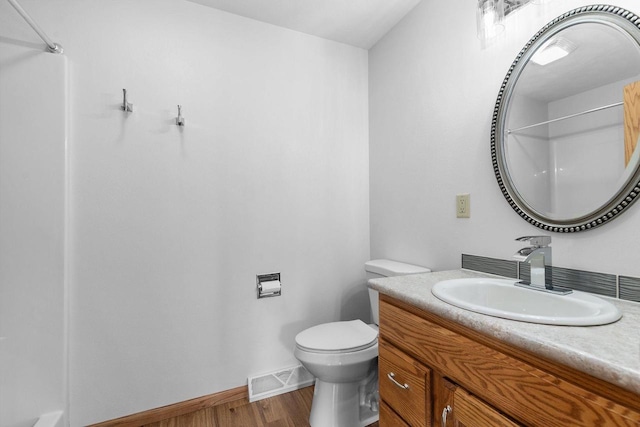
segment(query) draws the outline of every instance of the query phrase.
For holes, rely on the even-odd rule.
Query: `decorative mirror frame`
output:
[[[600,226],[617,217],[636,201],[640,192],[640,164],[635,166],[635,170],[624,185],[601,207],[583,216],[565,220],[556,220],[540,214],[523,200],[509,178],[503,151],[504,135],[504,126],[509,102],[518,78],[533,53],[532,47],[540,45],[561,30],[582,21],[591,22],[595,18],[601,18],[606,22],[616,24],[620,27],[636,27],[637,35],[629,34],[640,44],[640,17],[629,11],[616,6],[597,4],[582,7],[572,10],[556,18],[545,26],[533,36],[519,53],[508,71],[499,91],[492,119],[491,134],[491,157],[496,178],[503,195],[513,209],[524,219],[531,224],[544,230],[561,233],[582,231]]]

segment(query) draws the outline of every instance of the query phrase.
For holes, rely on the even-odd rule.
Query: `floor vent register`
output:
[[[309,386],[314,384],[315,378],[301,365],[283,369],[277,371],[248,378],[249,394],[249,401],[252,402]]]

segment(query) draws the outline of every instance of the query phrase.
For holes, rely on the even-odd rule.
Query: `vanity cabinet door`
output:
[[[469,393],[461,387],[453,383],[439,375],[434,373],[433,383],[434,395],[434,426],[441,427],[519,427],[520,425],[515,423],[496,410]]]
[[[438,427],[445,426],[449,427],[453,426],[452,416],[448,412],[447,408],[452,408],[454,405],[454,397],[457,386],[442,376],[438,373],[434,372],[432,381],[433,391],[433,426]]]
[[[517,427],[520,425],[513,422],[502,414],[459,387],[454,391],[454,405],[452,406],[453,426],[456,427]]]
[[[431,392],[430,388],[431,378],[430,370],[411,357],[389,344],[381,340],[379,344],[379,389],[382,402],[388,406],[411,427],[425,427],[430,426],[431,414]],[[380,426],[388,425],[383,421]],[[391,426],[398,425],[390,422]]]

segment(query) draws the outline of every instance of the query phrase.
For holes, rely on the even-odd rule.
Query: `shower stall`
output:
[[[0,3],[0,14],[12,24],[0,26],[0,426],[5,427],[61,427],[66,424],[67,386],[67,309],[65,279],[65,236],[67,65],[65,56],[51,52],[61,52],[61,48],[51,41],[15,0]],[[25,36],[25,20],[44,41],[45,46]]]

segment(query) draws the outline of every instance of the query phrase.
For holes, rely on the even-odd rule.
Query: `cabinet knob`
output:
[[[442,427],[446,427],[447,422],[447,418],[448,414],[452,412],[452,409],[450,405],[448,405],[444,408],[443,409],[441,417],[441,425]]]
[[[391,372],[387,374],[387,377],[397,386],[405,390],[407,390],[409,389],[409,385],[407,383],[403,384],[399,383],[395,378],[395,374],[392,372]]]

